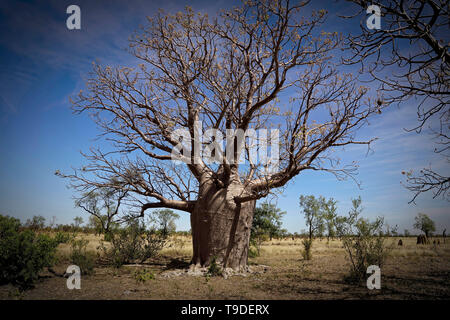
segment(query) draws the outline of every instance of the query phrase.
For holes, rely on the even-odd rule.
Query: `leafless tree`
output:
[[[381,10],[381,29],[370,30],[362,23],[360,35],[348,37],[348,44],[353,51],[353,55],[344,61],[351,64],[361,63],[361,71],[370,74],[371,78],[380,84],[380,94],[379,103],[384,106],[404,102],[417,103],[418,123],[416,127],[406,129],[419,133],[425,128],[429,127],[434,134],[436,146],[434,151],[444,157],[446,164],[450,162],[449,154],[450,140],[450,112],[449,105],[450,83],[450,54],[449,50],[450,4],[445,0],[391,0],[379,1],[349,0],[358,6],[359,10],[355,15],[365,15],[368,5],[378,5]],[[434,194],[434,198],[441,196],[450,201],[450,179],[448,167],[439,173],[431,168],[425,168],[418,173],[410,172],[406,176],[406,187],[415,194],[410,202],[414,202],[418,195],[431,190]],[[440,121],[437,125],[432,121]]]
[[[323,170],[334,174],[340,179],[353,175],[356,164],[342,165],[335,153],[336,149],[355,144],[369,145],[372,140],[358,141],[355,134],[378,109],[377,105],[371,106],[366,99],[367,88],[358,86],[352,76],[338,71],[334,54],[340,43],[337,33],[320,32],[320,26],[325,20],[325,11],[311,12],[306,10],[307,3],[284,1],[246,1],[242,6],[222,13],[212,20],[205,14],[196,14],[189,8],[174,15],[160,13],[149,21],[148,25],[131,39],[130,51],[140,63],[136,68],[95,66],[88,84],[88,93],[81,93],[73,103],[76,113],[89,112],[103,133],[112,143],[114,151],[106,152],[92,148],[90,153],[85,155],[89,163],[83,168],[62,176],[70,179],[73,186],[83,192],[106,187],[126,191],[140,207],[141,215],[149,208],[168,208],[190,212],[193,240],[193,265],[207,266],[213,257],[225,267],[246,268],[251,225],[256,200],[268,195],[270,190],[282,187],[303,170]],[[203,133],[212,127],[226,136],[226,130],[276,128],[282,132],[279,144],[279,169],[270,173],[264,163],[250,163],[250,144],[246,139],[243,150],[235,147],[229,151],[237,159],[244,153],[246,161],[243,165],[222,156],[220,164],[208,163],[193,148],[198,141],[194,139],[197,129]],[[180,165],[172,161],[171,152],[181,142],[172,135],[176,128],[187,128],[190,134],[189,145],[192,154],[182,154],[185,161]],[[284,111],[280,109],[282,91],[292,96]],[[208,148],[214,141],[206,139],[201,145]],[[197,121],[203,122],[201,129],[196,125]]]

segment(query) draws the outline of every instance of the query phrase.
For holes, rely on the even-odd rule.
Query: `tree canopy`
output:
[[[433,234],[431,233],[436,231],[436,230],[434,221],[427,215],[423,213],[419,213],[415,218],[415,222],[413,226],[416,229],[420,230],[425,233],[427,237],[431,235]]]
[[[281,236],[286,230],[282,228],[282,218],[287,212],[283,211],[274,204],[267,202],[263,202],[261,205],[255,208],[254,212],[251,235],[252,237],[256,237],[262,235],[266,235],[270,237],[270,239]]]
[[[366,100],[367,88],[360,86],[352,75],[339,69],[337,60],[333,56],[341,47],[342,42],[337,33],[322,32],[320,28],[326,18],[326,10],[314,11],[306,17],[302,13],[308,3],[292,3],[288,1],[246,1],[242,6],[226,11],[212,19],[189,8],[174,15],[161,13],[148,20],[148,24],[130,40],[130,52],[140,63],[136,66],[94,66],[92,75],[87,82],[87,92],[82,91],[72,104],[76,113],[90,113],[105,138],[113,143],[113,151],[106,152],[94,147],[84,155],[89,163],[70,174],[59,174],[72,180],[72,185],[79,191],[87,192],[106,187],[125,192],[141,210],[164,207],[192,212],[197,199],[199,186],[205,181],[213,181],[218,187],[226,187],[236,181],[245,186],[241,193],[233,196],[236,203],[255,200],[267,196],[271,189],[281,187],[303,170],[324,170],[342,178],[352,175],[356,168],[354,164],[344,165],[334,153],[335,149],[354,144],[369,144],[372,140],[358,140],[356,134],[372,115],[378,112],[379,106]],[[247,164],[231,163],[223,156],[218,163],[208,163],[194,148],[195,144],[221,151],[210,137],[200,142],[195,139],[196,133],[207,138],[209,129],[217,129],[225,137],[228,130],[280,129],[281,136],[273,151],[278,148],[278,171],[268,172],[264,164],[251,162],[248,141],[235,154],[237,160],[243,153]],[[182,156],[185,167],[173,163],[172,152],[182,139],[190,153]],[[186,138],[172,135],[177,128],[186,128],[190,136]],[[280,103],[280,94],[289,90],[292,94],[290,102]],[[258,137],[257,145],[271,137]]]

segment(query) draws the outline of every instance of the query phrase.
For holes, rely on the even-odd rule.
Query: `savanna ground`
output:
[[[332,239],[328,244],[326,239],[315,240],[313,246],[313,259],[307,262],[301,258],[302,246],[301,239],[274,239],[263,244],[260,257],[249,259],[249,265],[265,265],[270,268],[265,273],[229,277],[181,276],[167,279],[161,275],[171,269],[187,268],[192,253],[190,237],[176,236],[171,239],[170,247],[163,249],[159,257],[140,265],[130,265],[119,268],[97,266],[94,274],[81,276],[81,290],[69,290],[66,286],[67,279],[45,271],[33,289],[20,293],[10,285],[0,286],[0,299],[450,299],[450,238],[444,245],[442,237],[439,245],[416,245],[416,237],[402,238],[403,246],[397,246],[398,238],[390,238],[386,240],[393,248],[385,265],[381,270],[381,290],[368,290],[365,284],[360,285],[348,284],[343,280],[350,267],[340,241]],[[63,273],[69,264],[68,256],[70,248],[68,244],[61,244],[58,248],[58,262],[54,269],[58,273]],[[102,238],[92,235],[79,235],[89,240],[88,250],[96,251]],[[154,280],[137,281],[136,272],[155,274]]]

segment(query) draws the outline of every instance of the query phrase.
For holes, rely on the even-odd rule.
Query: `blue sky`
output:
[[[67,182],[54,175],[55,170],[69,171],[71,167],[79,167],[83,160],[79,152],[96,144],[95,138],[98,131],[87,115],[73,115],[68,99],[84,87],[84,80],[91,69],[93,61],[111,65],[126,65],[132,60],[126,50],[128,37],[161,7],[168,12],[177,12],[189,4],[196,10],[206,11],[212,16],[221,8],[231,7],[231,1],[91,1],[28,1],[6,0],[0,4],[0,138],[0,212],[25,220],[34,215],[57,216],[57,223],[70,223],[75,215],[88,216],[79,209],[74,208],[72,197],[74,192],[66,187]],[[357,178],[361,182],[362,190],[352,181],[338,181],[330,174],[315,172],[302,173],[291,182],[277,199],[278,206],[288,214],[284,217],[284,227],[291,232],[298,232],[305,227],[298,204],[299,194],[323,195],[337,199],[340,214],[347,214],[352,198],[362,195],[365,217],[385,216],[390,225],[398,225],[400,231],[412,228],[414,217],[418,212],[427,213],[435,220],[439,231],[450,226],[449,203],[445,200],[432,198],[431,194],[420,195],[415,204],[407,204],[413,195],[399,183],[404,180],[401,171],[429,166],[431,161],[434,168],[448,173],[448,163],[434,154],[429,135],[404,132],[403,128],[412,128],[416,123],[416,106],[413,100],[399,107],[391,107],[374,121],[360,135],[380,138],[372,146],[373,152],[366,154],[366,147],[352,147],[338,153],[345,160],[357,160],[360,166]],[[327,9],[330,14],[326,27],[328,31],[358,30],[360,20],[344,21],[337,17],[337,13],[351,13],[344,2],[314,1],[314,7]],[[66,27],[66,7],[75,3],[81,7],[81,30],[70,31]],[[189,230],[189,214],[183,213],[177,224],[179,229]]]

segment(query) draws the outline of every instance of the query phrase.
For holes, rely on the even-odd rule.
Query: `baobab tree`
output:
[[[190,213],[193,243],[192,265],[207,266],[213,258],[224,267],[239,269],[246,267],[251,227],[256,200],[267,196],[272,190],[282,187],[301,172],[307,170],[321,170],[333,173],[339,179],[353,175],[356,166],[341,164],[334,151],[345,146],[356,144],[369,145],[372,140],[359,141],[356,133],[378,109],[366,100],[368,89],[358,85],[352,76],[339,71],[333,54],[339,47],[339,36],[335,33],[321,32],[320,26],[325,22],[326,11],[308,12],[305,4],[288,1],[246,1],[242,6],[222,13],[213,19],[189,8],[174,15],[161,13],[148,20],[148,25],[134,35],[130,41],[130,52],[140,63],[135,67],[103,67],[95,64],[92,77],[88,80],[86,93],[82,92],[72,103],[76,113],[89,112],[102,133],[112,142],[112,151],[106,152],[94,147],[86,154],[87,164],[80,170],[75,169],[72,174],[63,174],[79,192],[85,192],[107,187],[126,191],[128,201],[139,208],[139,215],[152,208],[168,208]],[[279,142],[271,147],[271,157],[276,149],[277,170],[268,170],[268,163],[252,161],[250,140],[245,137],[240,145],[236,135],[227,140],[226,154],[216,145],[217,139],[206,133],[214,128],[224,136],[230,132],[269,129],[277,129],[280,133]],[[198,136],[202,136],[201,147],[210,148],[210,154],[218,161],[210,162],[194,147],[199,144]],[[181,142],[187,147],[178,154],[183,161],[174,162],[173,151]],[[173,136],[178,128],[187,129],[188,137]],[[255,147],[260,147],[268,137],[260,134]],[[283,91],[291,97],[282,105]],[[244,164],[230,159],[237,159],[245,158]],[[223,153],[227,157],[215,157]]]
[[[445,163],[450,163],[449,153],[450,141],[449,125],[450,117],[449,101],[450,81],[449,23],[450,7],[447,0],[386,0],[378,1],[348,0],[357,5],[358,9],[352,17],[364,15],[369,5],[379,6],[381,13],[381,29],[368,29],[363,22],[360,33],[348,37],[347,44],[353,54],[343,60],[349,64],[361,64],[361,71],[379,84],[379,102],[383,107],[408,101],[408,105],[416,105],[418,122],[416,126],[406,130],[419,132],[429,127],[434,136],[435,145],[434,152],[443,156]],[[403,172],[406,176],[406,188],[414,193],[411,203],[422,193],[432,191],[434,198],[441,196],[450,201],[450,178],[448,170],[435,170],[431,166],[417,172]]]

